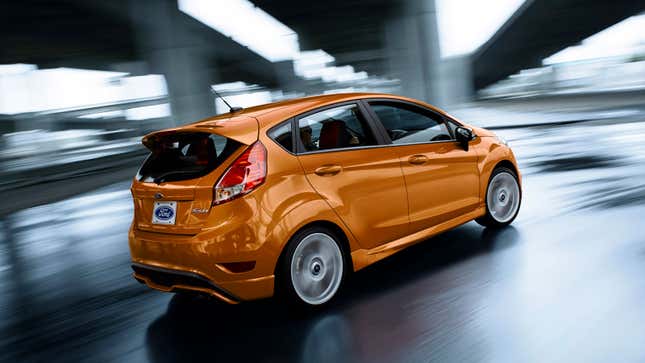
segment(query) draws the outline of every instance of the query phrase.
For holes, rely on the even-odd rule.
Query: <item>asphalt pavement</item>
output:
[[[471,222],[415,246],[355,274],[333,304],[323,311],[297,315],[272,299],[231,306],[205,299],[190,299],[151,290],[131,279],[127,239],[132,210],[127,180],[60,201],[18,211],[0,219],[0,362],[439,362],[645,362],[645,160],[645,122],[606,121],[495,130],[513,146],[524,175],[524,199],[519,216],[510,228],[489,231]]]

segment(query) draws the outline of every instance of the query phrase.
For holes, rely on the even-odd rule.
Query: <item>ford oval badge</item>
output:
[[[167,206],[160,206],[154,211],[155,215],[159,220],[166,221],[172,219],[174,215],[174,212],[172,208]]]

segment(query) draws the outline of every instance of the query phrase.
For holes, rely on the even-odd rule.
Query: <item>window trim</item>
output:
[[[463,127],[463,124],[441,113],[420,104],[405,100],[386,98],[367,98],[362,99],[371,116],[378,125],[379,129],[389,146],[398,147],[396,146],[419,145],[429,144],[450,143],[457,143],[458,141],[450,128],[446,125],[447,130],[452,138],[451,140],[429,141],[409,143],[402,143],[396,144],[392,141],[385,128],[382,122],[369,103],[372,102],[383,102],[413,106],[423,110],[439,117],[444,123],[451,122],[455,124],[459,127]]]
[[[367,111],[366,106],[362,103],[362,99],[356,99],[336,103],[319,107],[300,114],[292,118],[292,135],[295,139],[296,155],[306,155],[333,152],[341,152],[355,150],[361,150],[389,146],[380,131],[376,126],[375,121]],[[356,105],[366,122],[367,131],[371,132],[375,140],[376,144],[372,145],[347,147],[330,149],[309,151],[305,150],[304,146],[298,134],[299,130],[299,122],[302,118],[330,109],[346,106],[349,105]]]
[[[295,144],[296,138],[296,134],[294,130],[295,122],[293,117],[286,120],[282,121],[268,129],[264,134],[275,144],[292,155],[296,155],[296,150],[289,150],[282,145],[273,138],[270,134],[273,131],[278,128],[289,123],[291,124],[291,130],[292,148],[297,149],[296,142]]]
[[[374,112],[368,102],[378,101],[411,105],[422,109],[437,115],[442,118],[445,122],[451,122],[457,125],[457,127],[465,127],[462,123],[451,117],[420,104],[410,101],[393,98],[376,97],[378,98],[359,98],[331,104],[315,108],[294,116],[282,121],[268,129],[265,133],[268,138],[282,149],[295,156],[306,155],[321,153],[355,151],[378,148],[389,147],[397,147],[413,145],[422,145],[442,143],[458,143],[452,134],[453,140],[433,141],[414,143],[398,144],[394,144],[391,140],[380,120]],[[329,109],[346,105],[355,104],[359,105],[360,110],[377,142],[375,145],[362,146],[312,151],[305,151],[298,134],[298,122],[300,118]],[[272,130],[287,123],[291,123],[292,133],[292,142],[295,150],[288,150],[272,138],[269,134]],[[479,136],[475,135],[474,140]]]

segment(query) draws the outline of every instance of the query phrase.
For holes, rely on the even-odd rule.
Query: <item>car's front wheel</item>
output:
[[[311,307],[323,305],[331,300],[338,293],[347,272],[346,260],[337,235],[327,228],[315,226],[299,231],[291,240],[287,246],[278,278],[284,297],[299,306]]]
[[[492,172],[488,185],[486,195],[486,214],[482,217],[476,219],[476,222],[485,227],[500,228],[510,224],[516,217],[519,211],[521,200],[521,192],[517,176],[512,170],[504,167],[498,167]]]

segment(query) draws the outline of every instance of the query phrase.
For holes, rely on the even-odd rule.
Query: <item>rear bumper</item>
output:
[[[129,235],[130,250],[135,278],[152,288],[166,292],[187,290],[205,293],[229,303],[258,299],[272,296],[274,291],[274,270],[277,256],[263,244],[257,244],[252,248],[241,248],[238,241],[218,240],[208,233],[191,236],[154,233],[141,231],[131,227]],[[220,263],[235,262],[255,260],[255,267],[248,271],[235,273],[221,267]]]
[[[195,291],[205,293],[231,304],[235,304],[239,303],[240,299],[229,292],[222,289],[205,277],[199,275],[194,273],[163,268],[136,263],[131,266],[134,272],[133,275],[136,280],[158,290],[167,292],[190,291]]]

